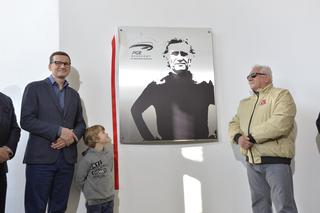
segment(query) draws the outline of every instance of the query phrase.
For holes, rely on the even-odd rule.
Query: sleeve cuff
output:
[[[250,133],[248,136],[250,140],[250,142],[256,144],[256,141]]]
[[[59,127],[57,134],[58,139],[61,135],[62,129],[62,128],[63,127]]]
[[[233,139],[236,144],[238,144],[238,139],[243,135],[239,133],[237,133],[234,137]]]

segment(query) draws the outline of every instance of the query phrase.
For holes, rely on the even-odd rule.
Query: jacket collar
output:
[[[264,88],[260,88],[255,92],[253,93],[258,94],[256,93],[262,94],[267,93],[272,87],[273,89],[273,84],[271,83],[269,84],[265,87]]]

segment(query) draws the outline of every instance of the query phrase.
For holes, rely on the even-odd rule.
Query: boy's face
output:
[[[103,129],[102,131],[100,131],[98,135],[99,139],[97,142],[101,144],[106,144],[111,142],[111,139],[108,135]]]

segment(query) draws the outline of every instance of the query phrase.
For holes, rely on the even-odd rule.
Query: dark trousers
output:
[[[70,188],[72,182],[74,170],[74,164],[71,164],[65,161],[62,152],[57,161],[53,164],[27,164],[26,169],[26,177],[25,200],[25,213],[44,213],[48,203],[48,213],[62,213],[66,212],[68,200]]]
[[[6,195],[7,186],[7,182],[6,173],[1,171],[0,169],[0,213],[4,213],[5,211]]]
[[[88,213],[113,213],[114,201],[112,200],[113,201],[109,201],[101,204],[91,205],[86,204],[87,212]]]

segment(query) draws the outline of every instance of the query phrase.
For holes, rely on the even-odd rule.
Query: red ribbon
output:
[[[116,96],[116,87],[115,74],[116,76],[115,68],[116,48],[116,41],[115,36],[113,36],[112,41],[112,52],[111,71],[111,82],[112,110],[112,115],[113,133],[113,137],[114,157],[114,170],[115,186],[115,190],[119,190],[119,174],[118,155],[118,134],[117,125]]]

